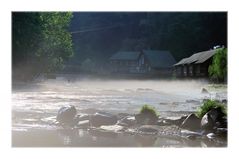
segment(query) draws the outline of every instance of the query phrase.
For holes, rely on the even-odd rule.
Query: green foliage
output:
[[[196,115],[200,118],[201,118],[209,111],[214,108],[221,108],[222,112],[226,115],[225,116],[227,115],[226,107],[225,105],[214,100],[209,100],[205,101],[201,107],[200,107],[196,113]]]
[[[69,25],[72,17],[72,13],[66,12],[14,12],[12,15],[13,26],[12,31],[13,39],[12,37],[13,56],[13,60],[12,62],[13,66],[13,70],[18,69],[23,66],[30,67],[32,71],[28,72],[22,72],[31,78],[36,75],[43,73],[48,73],[53,72],[63,67],[63,62],[73,55],[72,42],[71,35],[68,30]]]
[[[140,114],[151,115],[157,117],[159,116],[159,114],[155,108],[149,105],[145,104],[145,106],[144,104],[140,110]]]
[[[221,81],[225,81],[225,79],[227,75],[227,49],[225,48],[221,48],[223,49],[219,49],[213,58],[212,64],[210,65],[208,69],[209,73],[210,76],[212,80],[215,80],[221,82]]]

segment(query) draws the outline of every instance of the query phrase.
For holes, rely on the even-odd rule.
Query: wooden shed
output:
[[[200,52],[192,55],[190,57],[184,58],[174,65],[174,71],[177,77],[208,77],[208,68],[212,61],[213,56],[216,54],[219,48],[218,49],[214,49]]]
[[[112,73],[116,73],[141,74],[156,74],[167,75],[172,73],[172,65],[176,63],[175,59],[174,58],[169,51],[165,50],[143,50],[141,51],[122,51],[118,52],[110,57],[110,61]]]

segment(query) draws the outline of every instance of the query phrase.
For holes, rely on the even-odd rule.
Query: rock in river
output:
[[[90,116],[90,122],[91,126],[98,127],[102,125],[113,125],[117,123],[117,116],[109,113],[103,112],[99,112],[95,113],[96,114]]]
[[[124,127],[119,125],[110,125],[106,126],[104,125],[100,127],[102,130],[113,132],[118,132],[123,131]]]
[[[220,107],[218,108],[214,108],[209,111],[205,114],[201,120],[201,127],[204,129],[210,130],[214,128],[214,126],[215,126],[219,125],[217,126],[225,125],[224,122],[225,119],[224,118],[225,114],[223,113],[221,108]]]
[[[200,129],[200,120],[196,115],[192,113],[193,114],[191,114],[182,122],[181,127],[185,129],[193,130],[197,130]]]
[[[145,125],[145,124],[149,125],[153,125],[157,123],[158,119],[159,118],[151,113],[139,113],[141,114],[137,114],[136,113],[135,118],[138,124],[140,124]]]
[[[87,128],[91,125],[90,124],[89,120],[81,120],[83,121],[79,121],[77,125],[77,127],[82,128]]]
[[[61,107],[58,112],[57,117],[56,119],[62,124],[68,124],[72,125],[74,122],[75,117],[77,112],[75,107],[73,106],[63,106],[65,107]]]
[[[208,94],[209,93],[207,89],[206,88],[202,88],[201,93],[206,94]]]
[[[127,116],[118,121],[117,125],[125,126],[128,127],[132,126],[136,124],[136,121],[134,116]]]
[[[201,127],[204,129],[210,130],[213,129],[214,125],[214,122],[210,115],[207,113],[206,113],[201,120]]]

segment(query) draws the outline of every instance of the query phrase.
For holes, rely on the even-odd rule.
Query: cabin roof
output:
[[[175,66],[185,64],[185,62],[186,62],[188,58],[184,58],[182,59],[177,63],[173,65]]]
[[[110,57],[110,60],[137,60],[139,58],[140,52],[138,51],[120,51]]]
[[[203,52],[196,53],[187,58],[185,58],[181,60],[173,66],[181,65],[186,64],[188,64],[194,63],[198,64],[202,63],[206,61],[210,58],[215,54],[216,54],[216,53],[218,49],[212,49],[214,50],[201,51]]]
[[[213,49],[215,50],[211,50],[204,52],[201,53],[200,57],[196,63],[198,63],[196,64],[202,63],[206,61],[210,58],[215,54],[216,54],[218,49]]]
[[[165,50],[143,50],[143,54],[144,53],[146,57],[149,61],[151,65],[151,67],[158,68],[166,68],[170,67],[177,62],[175,60],[174,58],[169,51]]]
[[[164,50],[143,50],[142,53],[143,53],[148,60],[151,65],[151,67],[158,68],[166,68],[170,67],[177,62],[175,61],[174,57],[171,55],[170,51]],[[139,57],[141,53],[141,52],[133,51],[121,51],[111,56],[110,60],[137,60]]]

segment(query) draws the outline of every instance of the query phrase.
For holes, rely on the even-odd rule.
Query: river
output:
[[[114,114],[121,113],[128,113],[132,114],[137,113],[142,105],[147,104],[154,106],[159,113],[161,117],[176,117],[196,111],[204,98],[223,99],[227,99],[227,91],[226,86],[216,88],[211,86],[206,80],[145,80],[127,80],[93,79],[75,77],[70,79],[66,76],[59,76],[55,79],[51,79],[28,83],[14,83],[12,91],[12,146],[20,146],[55,147],[64,146],[87,147],[131,147],[144,146],[167,147],[186,147],[197,146],[201,147],[204,145],[199,141],[193,143],[164,138],[158,139],[156,138],[140,139],[130,136],[126,136],[122,134],[112,137],[98,137],[88,132],[80,130],[66,130],[46,122],[43,119],[56,115],[60,107],[67,105],[74,105],[77,109],[78,113],[94,110],[100,110],[110,112]],[[211,94],[201,94],[202,88],[207,88]]]

